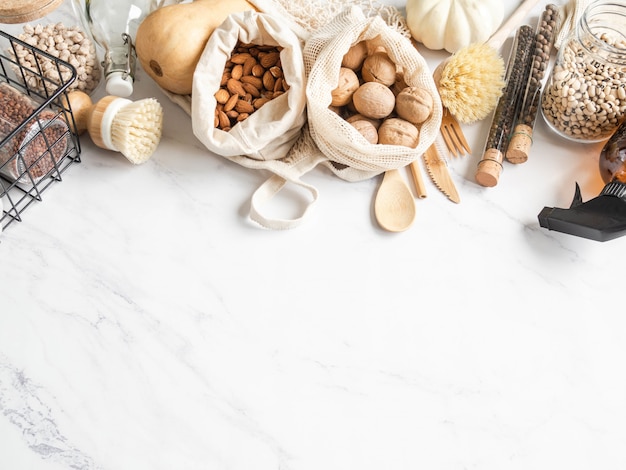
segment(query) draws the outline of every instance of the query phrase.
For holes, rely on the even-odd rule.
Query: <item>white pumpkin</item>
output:
[[[502,0],[406,0],[406,13],[407,25],[413,38],[429,49],[434,50],[444,49],[452,53],[471,44],[486,41],[498,28],[503,21],[504,13],[504,8]]]

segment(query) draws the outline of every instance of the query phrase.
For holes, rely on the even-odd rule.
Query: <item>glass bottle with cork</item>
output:
[[[99,65],[94,41],[84,22],[82,0],[3,0],[0,4],[0,28],[6,33],[52,56],[72,65],[76,71],[76,80],[70,84],[69,90],[77,89],[92,94],[99,85],[101,78],[101,70]],[[26,49],[17,46],[15,52],[16,58],[20,65],[36,69],[37,65]],[[52,61],[44,61],[42,75],[54,81],[58,79],[58,71]],[[14,51],[4,51],[12,55]]]

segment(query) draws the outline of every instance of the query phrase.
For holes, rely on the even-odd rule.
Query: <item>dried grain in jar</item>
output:
[[[100,85],[101,69],[97,59],[95,44],[84,22],[83,12],[77,2],[70,0],[52,0],[45,2],[38,0],[4,0],[0,8],[0,20],[3,30],[27,44],[36,48],[46,54],[33,54],[31,49],[17,44],[14,50],[4,51],[21,65],[21,71],[16,65],[15,72],[19,78],[24,71],[26,85],[31,89],[39,90],[44,96],[57,89],[60,83],[64,83],[70,80],[71,72],[65,68],[59,69],[56,65],[56,59],[61,60],[71,65],[76,70],[76,78],[69,86],[70,90],[77,89],[90,94]]]
[[[597,142],[607,139],[617,128],[626,115],[626,33],[626,4],[610,1],[597,0],[586,8],[575,28],[561,45],[541,98],[541,108],[542,114],[552,130],[563,137],[580,142]]]
[[[23,183],[36,183],[48,174],[55,168],[66,153],[70,136],[69,129],[62,116],[48,109],[36,112],[40,105],[31,98],[7,83],[0,83],[0,141],[5,141],[0,148],[0,172],[7,178]]]

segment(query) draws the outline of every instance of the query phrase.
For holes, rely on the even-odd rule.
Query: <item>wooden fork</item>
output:
[[[444,107],[443,110],[444,111],[441,125],[441,133],[449,150],[453,156],[462,156],[465,154],[471,154],[471,149],[463,133],[460,125],[448,109]]]

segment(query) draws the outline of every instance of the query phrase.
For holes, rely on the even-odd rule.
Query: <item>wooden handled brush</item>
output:
[[[160,141],[163,123],[163,110],[159,102],[153,98],[148,98],[136,101],[110,95],[104,97],[94,104],[89,95],[80,91],[73,91],[68,94],[68,98],[76,126],[76,132],[80,134],[87,131],[95,145],[101,148],[121,152],[132,164],[141,164],[148,160],[154,152]]]
[[[510,34],[526,16],[539,0],[523,0],[514,12],[486,42],[473,44],[459,50],[444,61],[435,69],[433,76],[441,97],[442,103],[459,122],[470,123],[486,118],[495,107],[504,87],[505,65],[503,60],[499,53],[499,49]]]

